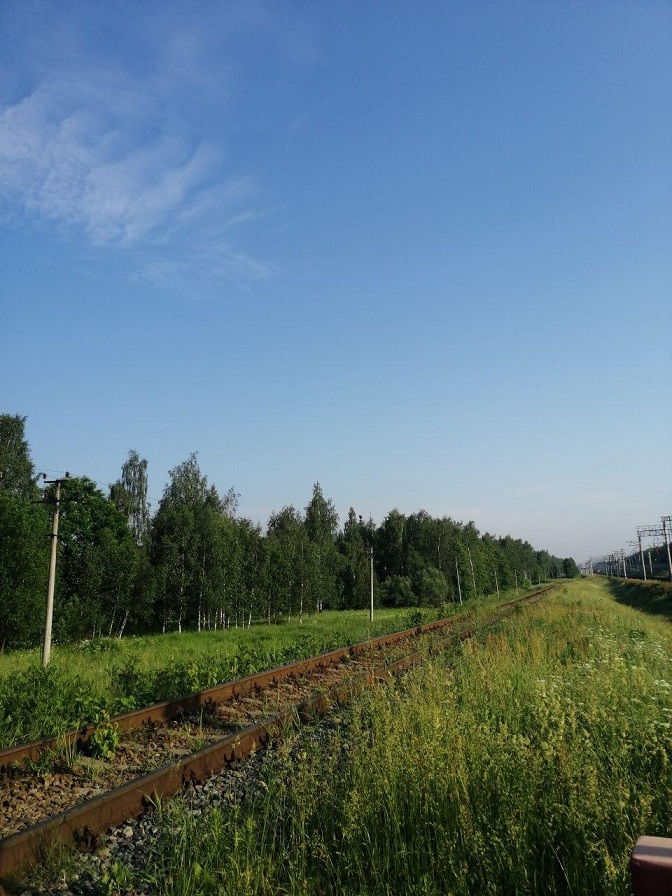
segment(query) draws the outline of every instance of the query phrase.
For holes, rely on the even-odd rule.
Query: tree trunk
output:
[[[118,633],[118,638],[121,639],[128,620],[129,613],[128,608],[126,611]]]

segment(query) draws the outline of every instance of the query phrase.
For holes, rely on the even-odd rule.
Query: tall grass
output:
[[[624,579],[610,578],[609,583],[609,589],[617,601],[642,610],[647,613],[661,616],[672,622],[672,583],[654,580],[650,580],[645,582],[631,579]]]
[[[39,652],[34,650],[0,655],[0,749],[24,741],[62,732],[74,726],[165,699],[173,698],[235,678],[261,671],[436,618],[434,611],[414,611],[404,608],[377,610],[372,625],[367,611],[326,612],[305,618],[303,624],[294,623],[212,632],[190,632],[125,639],[102,638],[69,646],[55,647],[48,670],[41,669]]]
[[[265,797],[227,812],[213,809],[195,818],[179,803],[166,811],[152,857],[141,874],[154,892],[165,894],[386,894],[629,894],[627,859],[638,834],[672,834],[672,643],[669,626],[612,602],[603,584],[572,583],[558,600],[521,612],[490,633],[357,700],[344,725],[313,731],[295,751],[280,751],[267,766]]]

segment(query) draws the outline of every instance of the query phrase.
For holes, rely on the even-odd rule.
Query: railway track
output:
[[[520,604],[536,602],[550,587],[499,605],[482,621],[469,616],[443,620],[375,639],[115,717],[103,729],[89,725],[56,738],[48,738],[0,751],[0,879],[35,862],[45,849],[56,844],[73,844],[86,848],[95,847],[102,832],[144,812],[156,797],[167,799],[189,784],[197,784],[280,736],[287,725],[317,717],[377,679],[409,667],[431,652],[454,640],[470,637],[477,628],[491,625],[514,612]],[[104,741],[105,733],[117,740],[113,754],[106,759],[91,757],[90,745]]]

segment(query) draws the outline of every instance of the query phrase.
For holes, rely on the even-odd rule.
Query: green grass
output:
[[[305,617],[303,624],[257,625],[253,627],[214,632],[189,632],[124,639],[101,638],[76,645],[54,647],[49,667],[44,671],[40,666],[41,654],[38,650],[15,652],[0,656],[0,748],[64,731],[72,727],[165,699],[176,697],[235,678],[281,665],[376,636],[437,618],[436,611],[403,609],[376,609],[373,625],[369,621],[368,611],[326,612]]]
[[[652,580],[646,582],[626,579],[611,578],[608,583],[609,590],[618,602],[637,608],[649,614],[661,616],[668,621],[672,621],[672,583]]]
[[[268,766],[265,797],[227,812],[214,809],[194,818],[180,802],[165,810],[160,819],[161,834],[141,875],[156,894],[355,894],[370,896],[398,894],[531,894],[629,894],[627,860],[636,836],[672,834],[672,630],[667,622],[615,603],[604,580],[570,582],[542,605],[521,611],[489,633],[457,647],[406,676],[357,699],[341,727],[323,727],[302,740],[298,750],[280,750]]]

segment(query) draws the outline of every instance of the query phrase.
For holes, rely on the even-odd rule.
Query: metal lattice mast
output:
[[[672,516],[661,516],[661,525],[639,526],[637,530],[638,537],[663,537],[667,553],[669,576],[672,582],[672,556],[670,548],[670,541],[669,534],[672,529]]]

